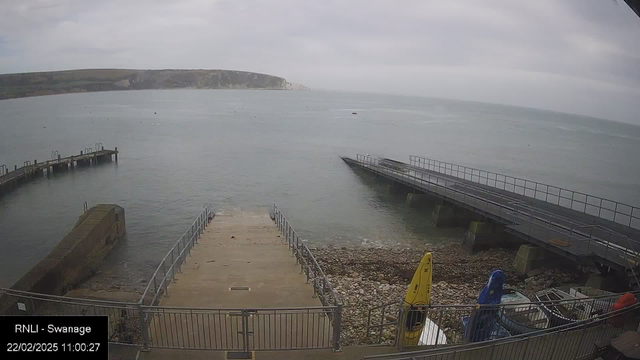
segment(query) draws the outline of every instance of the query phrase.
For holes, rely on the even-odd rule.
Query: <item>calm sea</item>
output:
[[[161,90],[73,94],[0,101],[0,163],[12,167],[28,160],[50,160],[52,150],[66,157],[99,143],[120,150],[119,162],[72,171],[32,182],[0,199],[0,286],[10,286],[44,256],[70,230],[83,209],[83,203],[117,203],[126,209],[128,240],[118,243],[106,262],[131,282],[148,277],[164,253],[179,237],[205,204],[212,203],[218,212],[266,212],[269,204],[277,203],[309,243],[355,246],[413,246],[427,243],[436,246],[461,240],[465,229],[435,229],[426,220],[429,215],[407,209],[402,199],[389,196],[382,185],[353,172],[338,156],[360,153],[406,160],[413,154],[533,179],[640,206],[640,127],[590,118],[529,109],[486,104],[401,96],[322,92],[194,90]]]

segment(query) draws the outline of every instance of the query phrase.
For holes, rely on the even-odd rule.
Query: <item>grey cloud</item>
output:
[[[24,0],[18,3],[0,3],[0,72],[30,71],[98,67],[161,68],[227,68],[272,73],[314,88],[399,93],[511,104],[571,112],[640,124],[640,48],[638,44],[640,20],[622,1],[600,0],[542,0],[533,2],[493,0],[407,0],[399,2],[378,0],[322,1],[279,0],[267,1],[150,0],[126,1],[67,0],[51,1]]]

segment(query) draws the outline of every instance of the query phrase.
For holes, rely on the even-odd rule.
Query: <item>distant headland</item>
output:
[[[61,71],[6,74],[0,75],[0,100],[14,98],[81,92],[88,92],[122,90],[167,89],[191,88],[196,89],[248,89],[283,90],[310,90],[306,86],[290,83],[281,77],[258,73],[230,70],[204,70],[200,69],[190,70],[171,69],[159,70],[115,69],[80,69]]]

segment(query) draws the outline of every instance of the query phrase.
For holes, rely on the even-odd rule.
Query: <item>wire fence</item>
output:
[[[124,344],[133,344],[142,345],[143,339],[140,324],[140,316],[141,310],[138,304],[121,302],[84,299],[34,293],[10,289],[0,288],[0,315],[103,315],[109,317],[108,326],[109,342]]]
[[[607,341],[627,331],[633,331],[638,329],[640,304],[636,304],[631,306],[587,319],[559,326],[552,331],[537,331],[511,337],[461,345],[400,353],[368,356],[364,359],[411,360],[436,360],[485,359],[489,360],[498,359],[516,359],[531,360],[538,359],[571,360],[580,359],[589,356],[594,357]]]
[[[108,326],[109,342],[130,345],[138,345],[145,349],[158,348],[215,350],[227,350],[245,352],[257,350],[335,349],[334,343],[338,329],[334,329],[332,319],[339,318],[337,306],[326,307],[245,309],[220,309],[144,306],[139,304],[74,298],[33,293],[0,288],[0,310],[2,315],[103,315],[109,317]]]
[[[149,322],[149,348],[209,349],[248,352],[255,350],[277,350],[322,349],[335,348],[334,343],[335,334],[331,319],[336,319],[337,307],[274,308],[256,309],[243,308],[233,309],[199,309],[164,307],[142,307]]]
[[[383,336],[385,332],[394,334],[392,344],[400,348],[404,347],[405,332],[417,324],[424,324],[425,329],[421,334],[420,345],[440,346],[461,344],[484,341],[544,330],[552,331],[556,327],[595,317],[612,311],[613,305],[624,293],[613,294],[584,298],[577,298],[567,293],[565,298],[557,299],[540,293],[540,300],[531,302],[526,301],[496,305],[431,305],[412,307],[402,301],[398,301],[380,305],[369,309],[367,317],[366,337],[369,343],[378,344],[387,342]],[[507,297],[515,292],[508,290],[504,290]],[[637,297],[640,291],[630,293]]]
[[[464,166],[440,161],[418,156],[410,155],[409,160],[410,165],[473,182],[479,184],[510,192],[550,203],[638,229],[640,229],[640,208],[611,200],[539,182]]]

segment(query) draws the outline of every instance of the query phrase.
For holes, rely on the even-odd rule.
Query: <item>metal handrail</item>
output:
[[[323,281],[332,297],[334,303],[329,305],[341,305],[340,299],[335,292],[324,272],[313,255],[311,251],[298,235],[296,231],[290,225],[288,220],[277,206],[274,204],[275,221],[289,245],[296,254],[299,255],[299,261],[306,261],[307,256],[311,260],[311,264],[306,263],[307,267],[305,270],[308,279],[319,279]],[[314,275],[319,274],[319,276],[311,276],[312,272]],[[309,268],[313,265],[313,269]],[[313,290],[317,290],[315,286]]]
[[[590,297],[555,300],[529,301],[515,304],[509,303],[492,305],[482,304],[449,305],[445,304],[429,304],[419,306],[425,315],[437,323],[439,329],[446,328],[445,332],[453,331],[447,335],[447,345],[455,344],[463,341],[463,334],[451,323],[451,319],[459,319],[464,316],[475,314],[481,317],[498,312],[509,312],[514,313],[531,311],[533,309],[548,309],[559,305],[571,313],[578,312],[604,311],[609,312],[614,303],[627,292]],[[402,324],[402,315],[406,305],[402,299],[369,308],[367,318],[366,337],[374,340],[374,343],[382,343],[382,335],[384,327],[391,330],[392,326],[396,328],[396,341],[402,338],[398,324]],[[637,297],[640,295],[640,291],[628,292]],[[389,314],[393,315],[394,320],[389,320],[384,317]],[[442,324],[443,318],[447,324]],[[429,345],[438,345],[436,336],[436,344]],[[547,330],[552,331],[552,327]],[[373,319],[376,323],[372,324]]]
[[[612,234],[618,234],[608,230],[609,240],[598,239],[591,234],[580,233],[577,229],[584,227],[573,222],[568,227],[539,216],[534,216],[532,212],[525,213],[515,207],[509,206],[472,194],[453,188],[451,185],[462,184],[454,180],[427,173],[420,173],[420,177],[411,175],[404,171],[400,171],[384,166],[378,165],[378,160],[365,155],[358,154],[355,161],[366,168],[379,169],[376,171],[390,173],[400,177],[404,181],[408,181],[415,187],[417,182],[421,186],[425,185],[429,188],[434,186],[444,192],[444,196],[448,197],[455,200],[455,198],[448,194],[455,193],[462,197],[466,202],[467,198],[474,206],[484,206],[484,208],[478,207],[478,209],[488,211],[490,206],[498,210],[498,216],[505,220],[509,220],[513,224],[518,224],[517,220],[523,220],[529,223],[528,236],[531,232],[531,228],[534,223],[542,223],[542,227],[547,230],[547,241],[557,234],[568,237],[569,239],[580,241],[588,240],[587,249],[590,250],[592,245],[591,241],[595,241],[595,245],[600,245],[606,247],[605,252],[605,259],[610,248],[627,249],[610,241]],[[513,198],[503,197],[503,199],[513,200]]]
[[[82,304],[104,304],[124,306],[137,306],[137,303],[119,301],[76,298],[64,296],[53,295],[19,290],[6,288],[0,288],[0,295],[4,294],[9,295],[25,297],[32,298],[37,300],[50,301],[55,301],[81,305]]]
[[[209,216],[212,212],[211,204],[208,204],[175,244],[170,249],[161,261],[153,274],[138,303],[144,306],[144,301],[153,284],[154,296],[150,302],[150,306],[157,305],[160,296],[168,292],[168,280],[175,281],[176,268],[179,272],[182,264],[186,260],[186,255],[190,254],[190,250],[197,242],[197,240],[208,224]],[[171,262],[168,268],[164,263],[171,258]],[[158,276],[162,276],[160,284],[157,283]],[[175,250],[177,250],[177,255],[173,255]]]
[[[434,304],[422,305],[420,306],[426,309],[436,309],[453,308],[474,310],[483,309],[497,309],[513,307],[518,307],[532,305],[530,306],[551,305],[562,304],[581,303],[588,301],[600,301],[616,299],[628,293],[636,296],[640,295],[640,290],[636,290],[634,291],[615,293],[591,297],[562,300],[535,301],[525,302],[515,304],[509,303],[493,305],[481,304],[454,304],[450,305],[444,304]],[[402,303],[402,299],[394,302],[390,302],[386,304],[380,305],[371,309],[379,308],[383,306],[387,306],[399,303]]]
[[[279,208],[274,203],[273,208],[273,219],[285,240],[292,251],[301,267],[301,272],[306,273],[307,282],[311,281],[314,292],[314,296],[318,296],[322,304],[330,308],[335,308],[335,310],[326,312],[331,320],[333,327],[333,349],[337,351],[341,349],[342,308],[342,304],[341,300],[337,295],[330,282],[311,251],[300,237]]]
[[[627,226],[640,229],[640,208],[631,205],[600,197],[539,182],[460,165],[413,155],[409,155],[409,164],[470,181],[487,186],[540,200],[578,211],[574,206],[574,203],[583,204],[581,212],[623,225],[625,224],[615,220],[618,214],[629,218]],[[588,207],[598,210],[596,214],[587,212]],[[613,219],[603,216],[607,211],[613,214]],[[561,199],[568,200],[569,206],[563,205]],[[549,195],[557,200],[557,202],[550,201]],[[620,210],[628,207],[629,213]],[[634,219],[638,221],[637,226],[634,226]],[[557,190],[557,193],[549,191],[551,189]],[[596,203],[588,201],[594,198]],[[502,183],[502,187],[498,187],[498,183]],[[544,198],[538,197],[539,192]],[[526,186],[531,183],[533,187]],[[517,191],[522,188],[522,193]],[[634,215],[637,211],[639,215]]]

